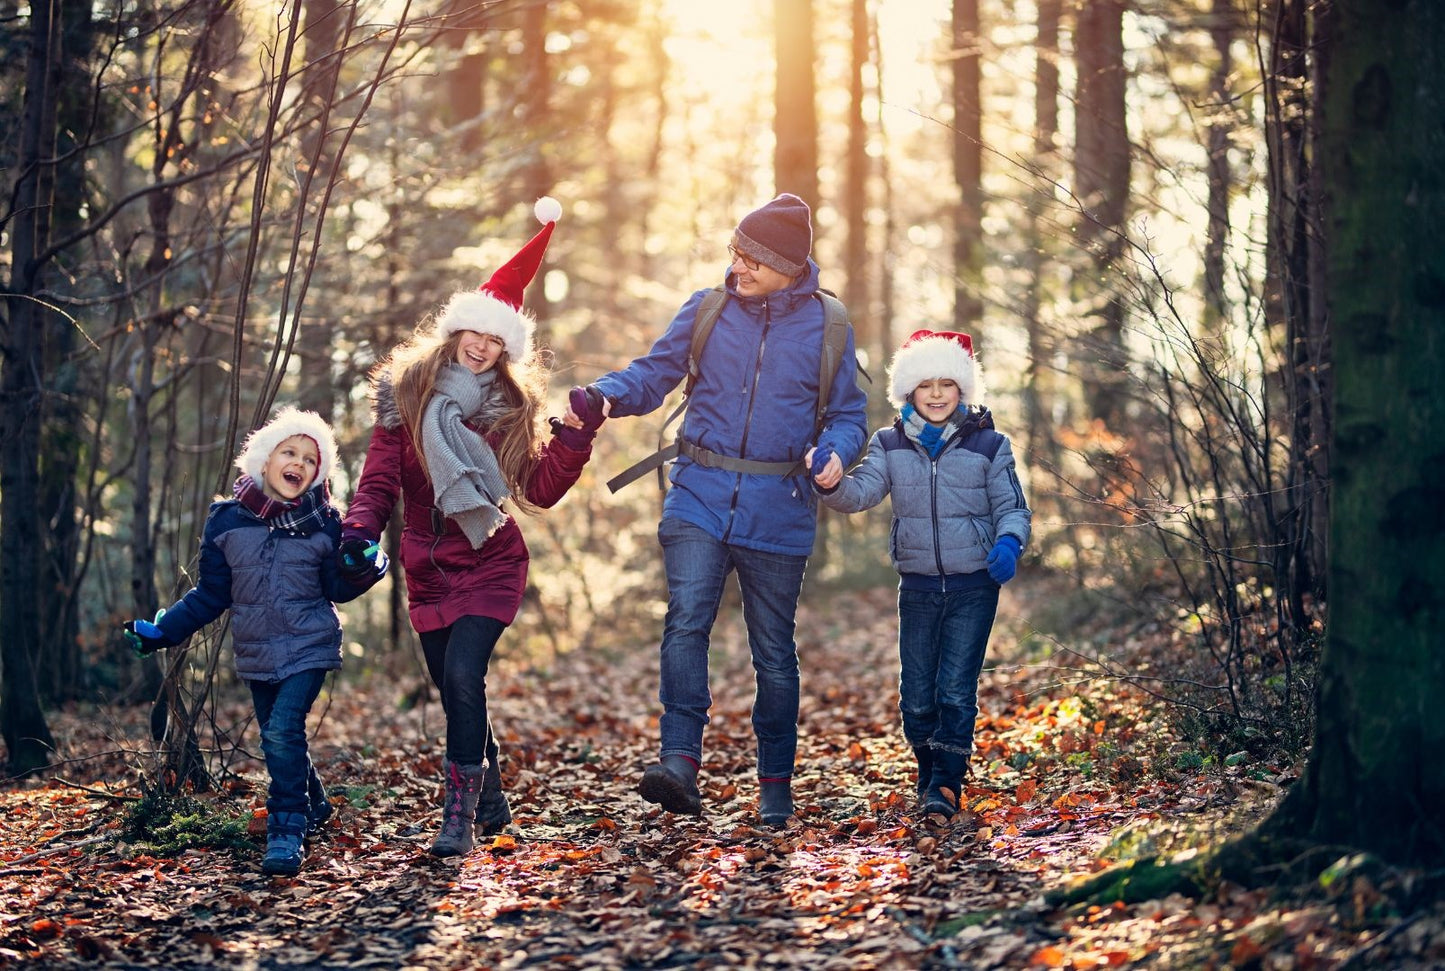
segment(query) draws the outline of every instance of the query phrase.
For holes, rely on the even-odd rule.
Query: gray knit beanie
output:
[[[789,277],[798,276],[805,270],[812,243],[812,233],[809,207],[803,200],[792,194],[784,193],[742,218],[735,232],[734,244],[741,253]]]

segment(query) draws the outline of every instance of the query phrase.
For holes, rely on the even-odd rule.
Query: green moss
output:
[[[195,848],[220,849],[248,847],[252,842],[247,832],[248,818],[238,813],[228,812],[188,795],[156,791],[149,793],[128,808],[122,823],[121,841],[158,856],[170,856]]]

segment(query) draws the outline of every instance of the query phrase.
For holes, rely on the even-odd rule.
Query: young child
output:
[[[900,708],[904,733],[918,760],[917,790],[923,812],[953,816],[959,808],[977,713],[977,684],[1002,585],[1014,576],[1017,559],[1030,536],[1031,516],[1017,476],[1010,442],[995,429],[990,411],[982,405],[981,379],[968,334],[917,330],[901,346],[890,367],[890,399],[902,408],[898,420],[873,434],[863,461],[831,490],[813,484],[827,506],[846,513],[866,510],[892,494],[891,560],[900,574],[899,600]],[[812,454],[810,467],[828,458]]]
[[[342,517],[331,503],[327,481],[337,453],[331,428],[317,414],[286,407],[247,439],[235,463],[242,473],[234,483],[234,498],[213,503],[204,526],[196,586],[171,607],[158,613],[155,623],[135,619],[124,624],[125,636],[140,657],[180,643],[229,609],[236,669],[251,691],[270,780],[267,803],[267,846],[261,869],[268,874],[295,875],[301,866],[305,833],[317,830],[333,811],[307,750],[306,718],[328,671],[341,667],[342,630],[334,604],[355,599],[386,573],[387,558],[373,546],[345,563],[338,555]]]

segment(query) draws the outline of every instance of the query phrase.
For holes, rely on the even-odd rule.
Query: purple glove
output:
[[[583,387],[573,387],[569,393],[569,406],[573,413],[583,420],[583,432],[594,433],[605,422],[604,407],[604,397],[594,384]]]
[[[1015,576],[1018,557],[1021,551],[1021,543],[1016,537],[1006,534],[997,539],[986,560],[987,569],[990,577],[1001,586]]]
[[[569,393],[569,407],[583,422],[583,428],[572,428],[557,418],[549,419],[554,437],[570,450],[586,452],[590,449],[597,430],[605,420],[602,410],[604,398],[594,385],[585,387],[573,387]]]
[[[814,478],[824,470],[835,453],[831,447],[827,446],[818,446],[813,453],[811,464],[810,473]]]

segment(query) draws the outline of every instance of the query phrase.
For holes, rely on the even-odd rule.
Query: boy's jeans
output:
[[[661,647],[659,699],[665,709],[660,721],[660,755],[684,755],[701,762],[703,729],[709,720],[708,656],[710,636],[729,572],[737,572],[756,685],[752,722],[757,743],[758,775],[763,778],[788,778],[792,775],[796,750],[799,701],[799,667],[794,637],[796,609],[808,557],[765,552],[723,543],[695,525],[673,518],[664,518],[658,528],[669,589],[669,601]]]
[[[269,817],[284,812],[309,814],[311,792],[324,792],[321,782],[309,758],[306,733],[306,718],[324,682],[327,670],[313,669],[296,673],[278,682],[248,681],[262,737],[262,748],[270,780],[266,804]]]
[[[952,592],[899,591],[900,708],[905,736],[910,745],[970,755],[977,709],[977,686],[999,597],[999,587],[993,584]]]

